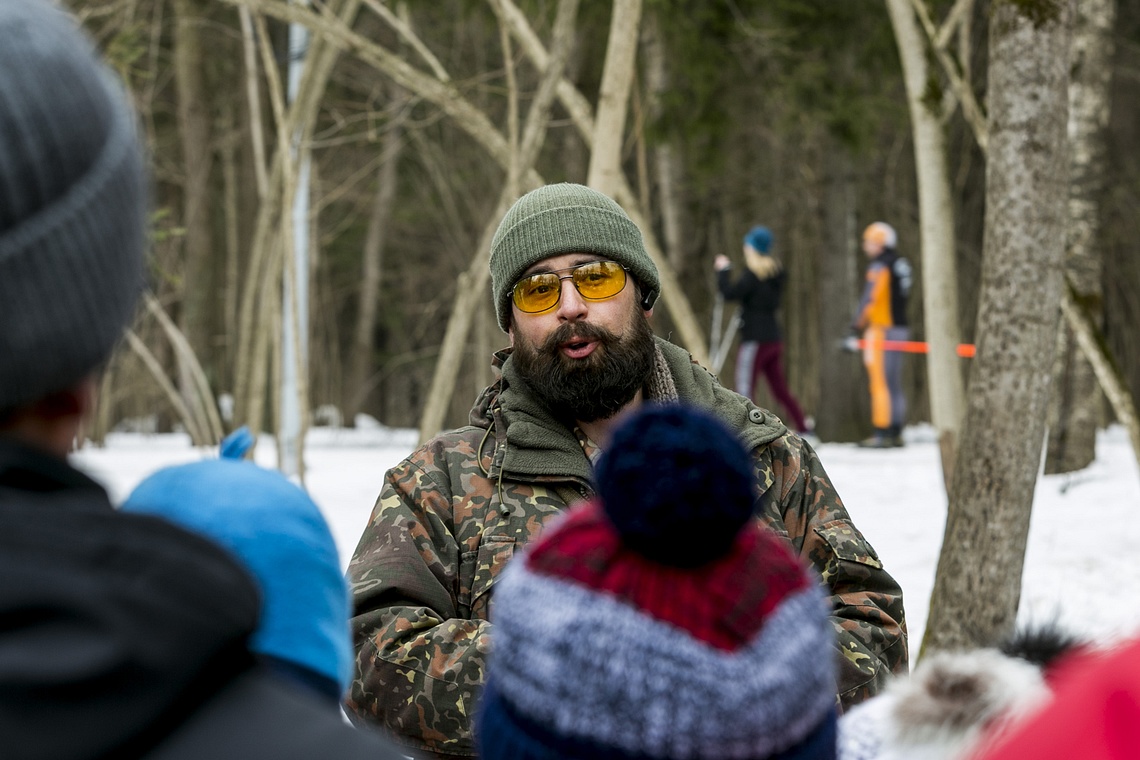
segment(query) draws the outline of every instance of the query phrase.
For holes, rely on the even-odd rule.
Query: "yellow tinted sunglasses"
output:
[[[523,313],[537,313],[554,308],[560,301],[562,280],[570,279],[583,299],[594,301],[604,300],[615,296],[623,290],[626,284],[626,268],[613,261],[601,260],[549,272],[541,272],[522,278],[513,286],[513,303]]]

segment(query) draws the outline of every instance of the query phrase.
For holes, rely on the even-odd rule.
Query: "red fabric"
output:
[[[798,433],[805,433],[808,429],[805,416],[795,397],[787,385],[782,363],[783,341],[759,342],[749,376],[751,381],[748,387],[754,390],[758,379],[761,374],[765,377],[771,393],[777,402],[784,408]]]
[[[527,560],[530,571],[575,582],[601,592],[609,592],[653,617],[681,628],[697,639],[722,650],[732,651],[748,644],[762,628],[766,618],[787,595],[806,588],[810,581],[788,546],[776,535],[754,522],[754,528],[742,530],[728,555],[698,568],[676,568],[656,563],[621,545],[620,538],[597,502],[593,501],[573,509],[564,521],[533,546]]]
[[[1054,682],[1054,698],[1039,712],[1013,727],[1012,732],[994,746],[977,754],[977,760],[1022,760],[1029,757],[1038,760],[1120,760],[1140,758],[1140,639],[1135,639],[1109,652],[1078,657],[1061,666]]]

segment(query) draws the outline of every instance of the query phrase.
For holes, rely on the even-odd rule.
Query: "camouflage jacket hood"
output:
[[[496,455],[491,475],[497,477],[499,468],[512,476],[527,478],[542,478],[561,474],[587,485],[592,479],[591,466],[573,432],[532,396],[512,361],[510,348],[496,353],[493,365],[500,373],[499,378],[480,395],[470,413],[470,422],[474,426],[495,431],[496,446],[503,446],[502,455]],[[739,434],[748,449],[753,449],[778,439],[788,430],[776,416],[723,387],[708,371],[694,362],[687,351],[657,337],[657,363],[664,364],[674,387],[658,391],[651,401],[679,401],[708,408]]]
[[[528,393],[507,351],[495,358],[501,376],[478,397],[468,426],[438,435],[386,473],[380,495],[348,568],[355,606],[353,626],[358,668],[346,705],[354,720],[382,725],[419,758],[473,757],[475,752],[472,730],[493,628],[490,621],[495,580],[511,557],[568,505],[593,493],[591,459],[573,430],[552,416]],[[907,670],[907,651],[901,591],[852,522],[813,450],[773,415],[723,387],[685,351],[658,338],[656,366],[644,390],[647,400],[680,400],[711,409],[739,433],[752,451],[758,495],[757,515],[815,569],[828,588],[840,656],[838,695],[845,706],[878,691],[893,672]]]

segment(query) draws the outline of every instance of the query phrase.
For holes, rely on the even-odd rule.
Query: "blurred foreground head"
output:
[[[131,110],[122,87],[69,16],[44,0],[0,0],[0,358],[0,414],[77,384],[105,361],[130,318],[143,283],[143,260],[147,206],[143,155]]]
[[[678,406],[648,406],[620,425],[597,468],[598,498],[572,509],[505,570],[492,613],[492,650],[476,736],[484,759],[687,758],[834,758],[836,729],[833,636],[818,579],[811,578],[781,539],[759,527],[754,518],[753,465],[742,444],[724,425],[704,412]]]
[[[261,593],[261,616],[249,647],[283,676],[295,680],[338,702],[347,688],[353,665],[349,628],[349,595],[332,534],[319,508],[305,492],[276,471],[266,470],[250,462],[221,459],[164,468],[143,481],[123,504],[123,511],[156,515],[220,544],[254,577]]]

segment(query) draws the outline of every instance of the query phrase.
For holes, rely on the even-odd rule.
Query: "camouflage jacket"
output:
[[[358,666],[347,704],[354,718],[382,725],[419,757],[474,757],[471,725],[482,684],[491,625],[488,621],[494,581],[512,554],[535,537],[545,521],[574,501],[592,495],[590,460],[577,435],[528,396],[506,351],[495,357],[501,377],[483,392],[471,412],[471,424],[431,440],[386,474],[381,494],[348,568],[355,606],[353,626]],[[769,413],[723,387],[684,350],[658,339],[657,375],[671,377],[671,386],[665,394],[647,385],[647,398],[669,397],[708,407],[738,431],[754,455],[758,488],[758,515],[816,569],[828,588],[839,653],[838,697],[845,707],[878,692],[891,673],[906,673],[908,654],[901,590],[852,522],[812,448]]]

